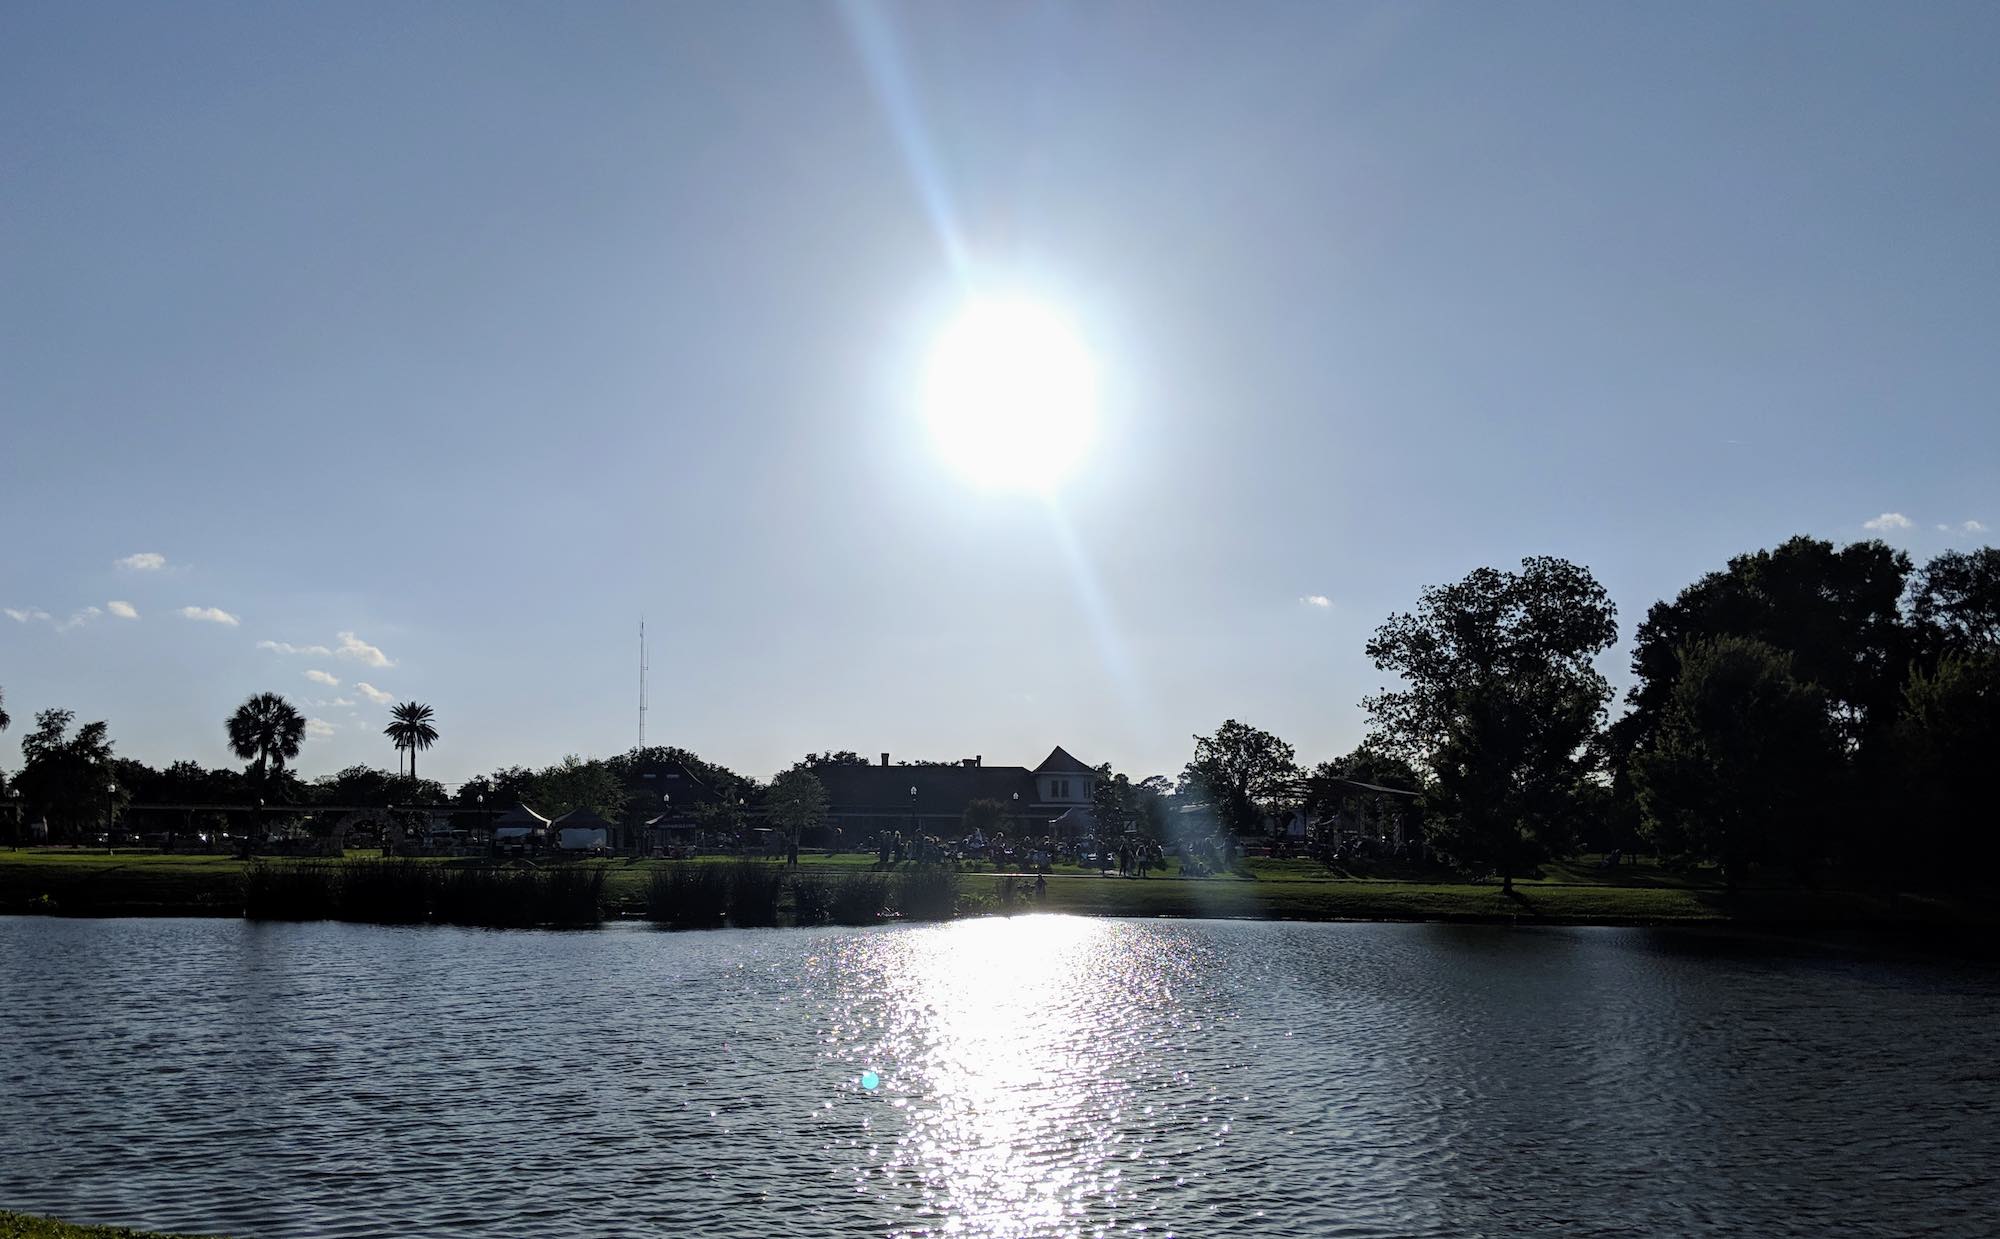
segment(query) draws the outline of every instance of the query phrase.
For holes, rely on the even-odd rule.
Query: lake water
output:
[[[1991,964],[1872,944],[1641,930],[1121,921],[1034,917],[878,930],[536,933],[174,920],[0,919],[0,1207],[241,1236],[1289,1236],[2000,1234],[2000,978]]]

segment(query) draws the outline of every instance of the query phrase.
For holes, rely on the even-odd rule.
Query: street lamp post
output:
[[[116,840],[113,834],[115,827],[115,804],[118,788],[115,779],[107,782],[107,800],[105,826],[107,845],[115,847]]]
[[[917,809],[918,788],[913,784],[909,789],[911,812],[911,828],[909,846],[910,853],[914,858],[919,833]]]

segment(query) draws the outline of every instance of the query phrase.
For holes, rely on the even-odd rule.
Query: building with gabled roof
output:
[[[921,835],[953,835],[961,831],[967,807],[975,800],[994,800],[1005,808],[1010,833],[1033,835],[1045,831],[1056,818],[1089,804],[1099,773],[1058,746],[1037,767],[984,765],[983,757],[968,758],[954,765],[891,765],[889,753],[882,753],[878,765],[824,765],[814,771],[828,792],[827,820],[850,842],[865,839],[885,830]]]

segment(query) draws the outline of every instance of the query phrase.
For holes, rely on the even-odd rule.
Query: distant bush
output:
[[[540,881],[532,871],[480,866],[454,866],[446,869],[438,876],[432,896],[435,919],[441,923],[499,928],[528,927],[537,923]]]
[[[605,872],[600,865],[561,867],[539,874],[536,903],[539,923],[563,927],[593,926],[601,922],[603,915]]]
[[[738,927],[770,927],[778,924],[778,909],[785,885],[785,871],[777,865],[743,860],[728,867],[730,921]]]
[[[335,917],[340,920],[384,924],[422,923],[429,920],[431,897],[437,866],[410,859],[372,861],[350,861],[339,867],[340,883]]]
[[[822,926],[832,919],[835,899],[835,885],[823,877],[816,875],[800,875],[792,883],[794,923],[799,926]]]
[[[680,862],[655,871],[647,885],[646,918],[681,929],[718,928],[724,923],[729,911],[730,880],[722,866],[688,862]]]
[[[245,874],[245,916],[254,919],[285,920],[331,919],[380,924],[440,923],[500,928],[595,925],[602,919],[604,872],[597,866],[577,866],[538,872],[483,866],[447,866],[406,859],[336,863],[253,864]]]
[[[334,916],[338,905],[340,879],[337,866],[318,864],[279,864],[260,862],[249,865],[244,876],[244,914],[247,919],[300,921],[328,919]]]
[[[887,900],[888,882],[884,876],[870,872],[851,872],[843,874],[832,884],[830,918],[834,923],[845,925],[867,925],[879,921]]]
[[[900,873],[895,891],[895,909],[907,920],[928,921],[951,919],[956,909],[960,884],[958,871],[945,865],[920,865]]]

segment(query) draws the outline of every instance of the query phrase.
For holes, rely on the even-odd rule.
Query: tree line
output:
[[[1802,880],[1841,868],[1906,881],[1933,875],[1976,875],[1997,853],[1985,776],[2000,748],[2000,550],[1947,551],[1921,567],[1879,540],[1846,545],[1798,536],[1774,548],[1739,555],[1650,609],[1636,632],[1623,711],[1612,719],[1613,690],[1598,663],[1618,640],[1617,608],[1587,568],[1556,557],[1528,557],[1514,570],[1483,568],[1421,592],[1412,611],[1390,615],[1365,646],[1371,661],[1397,681],[1365,699],[1368,737],[1354,752],[1306,768],[1278,736],[1233,719],[1195,741],[1194,755],[1175,780],[1100,770],[1092,808],[1105,829],[1176,838],[1189,811],[1221,832],[1254,836],[1284,810],[1396,815],[1436,854],[1467,873],[1498,875],[1504,886],[1542,861],[1587,850],[1648,850],[1675,864],[1714,866],[1733,884],[1755,870]],[[768,786],[677,747],[653,747],[595,760],[572,755],[541,769],[510,765],[451,789],[415,776],[416,756],[438,740],[434,711],[418,702],[399,704],[385,733],[408,762],[396,775],[359,765],[303,783],[292,771],[306,723],[282,697],[260,693],[224,722],[241,771],[177,762],[161,771],[113,754],[107,726],[56,708],[37,713],[12,789],[29,819],[46,818],[58,838],[80,838],[129,803],[444,805],[493,811],[523,801],[550,815],[585,807],[614,820],[663,812],[661,773],[685,773],[689,815],[716,831],[742,828],[754,810],[797,832],[826,808],[816,770],[866,760],[849,750],[809,754]],[[968,811],[969,826],[1003,828],[1007,805]],[[1412,790],[1408,799],[1355,797],[1357,785]]]
[[[1547,859],[1589,851],[1648,849],[1672,864],[1715,867],[1731,885],[1754,871],[1801,881],[1839,869],[1902,882],[1981,878],[1997,849],[1987,775],[2000,751],[2000,550],[1947,551],[1921,567],[1878,540],[1844,546],[1799,536],[1771,549],[1742,554],[1650,609],[1636,632],[1624,712],[1610,719],[1613,690],[1597,662],[1618,640],[1616,607],[1587,568],[1553,557],[1529,557],[1514,571],[1486,568],[1421,592],[1414,610],[1389,616],[1365,647],[1375,666],[1399,681],[1364,700],[1371,728],[1357,752],[1305,773],[1279,738],[1233,720],[1198,744],[1179,786],[1240,832],[1278,806],[1338,798],[1341,779],[1418,789],[1424,842],[1461,869],[1511,879]]]

